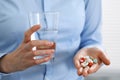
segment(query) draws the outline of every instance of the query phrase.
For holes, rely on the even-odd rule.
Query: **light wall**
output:
[[[120,71],[120,0],[102,0],[103,6],[103,39],[104,45],[106,48],[106,50],[111,60],[111,66],[109,67],[110,71],[111,69],[113,70],[117,70],[119,69]]]
[[[108,55],[109,56],[111,61],[111,65],[107,67],[105,66],[104,66],[96,73],[103,73],[100,75],[108,75],[104,73],[112,73],[119,74],[120,72],[119,73],[120,69],[120,0],[102,0],[103,20],[103,27],[102,25],[103,29],[102,27],[103,40],[104,46],[106,49],[106,51]]]

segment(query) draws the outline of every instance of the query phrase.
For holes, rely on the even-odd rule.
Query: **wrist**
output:
[[[5,60],[5,56],[7,55],[5,55],[1,57],[0,60],[0,72],[5,73],[9,73],[9,70],[8,72],[7,68],[8,70],[7,65],[5,65],[6,61]]]

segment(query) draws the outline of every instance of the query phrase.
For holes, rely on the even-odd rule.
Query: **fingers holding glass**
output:
[[[33,59],[35,64],[41,64],[47,62],[51,59],[52,59],[52,55],[48,56],[46,56],[41,58]]]

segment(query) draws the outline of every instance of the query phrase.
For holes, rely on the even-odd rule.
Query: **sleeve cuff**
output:
[[[6,54],[8,53],[0,53],[0,58]]]
[[[5,76],[13,74],[14,73],[10,73],[8,74],[0,72],[0,80],[2,80],[2,77]]]
[[[1,80],[2,77],[0,72],[0,74],[0,80]]]

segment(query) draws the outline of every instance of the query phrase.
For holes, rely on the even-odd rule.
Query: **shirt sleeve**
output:
[[[84,28],[81,34],[81,43],[80,48],[91,47],[96,47],[102,50],[103,50],[102,47],[102,43],[101,28],[101,16],[102,18],[101,13],[101,0],[85,0],[85,14],[86,18],[85,19],[85,23]]]

